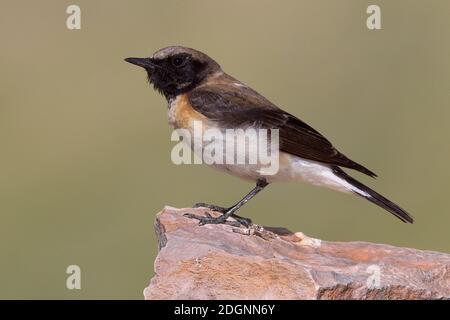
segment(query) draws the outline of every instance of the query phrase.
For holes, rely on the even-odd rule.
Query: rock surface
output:
[[[159,253],[155,262],[155,275],[144,292],[145,299],[450,299],[450,255],[441,253],[361,242],[328,242],[310,238],[301,233],[294,233],[282,228],[273,228],[257,229],[251,235],[243,234],[249,231],[244,229],[238,230],[230,225],[211,225],[199,226],[196,221],[183,217],[183,213],[203,214],[207,209],[179,209],[167,207],[156,216],[155,227],[159,245]]]

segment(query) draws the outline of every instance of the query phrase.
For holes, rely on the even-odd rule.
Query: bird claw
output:
[[[205,203],[197,203],[195,204],[194,204],[193,208],[207,208],[213,211],[218,212],[224,214],[230,209],[219,206]],[[231,214],[230,216],[234,218],[238,223],[241,226],[248,228],[253,224],[251,219],[242,217],[235,214]],[[208,212],[204,212],[209,218],[214,219]],[[224,222],[207,222],[210,223],[226,223]],[[202,223],[201,225],[208,224],[206,223]],[[200,215],[199,217],[195,219],[201,218],[201,216]],[[235,225],[235,223],[232,224]]]
[[[197,215],[189,213],[182,214],[184,215],[182,216],[188,217],[187,218],[199,220],[199,225],[202,226],[208,224],[225,224],[236,227],[240,227],[241,223],[237,221],[230,221],[223,218],[223,216],[215,217],[212,216],[209,212],[205,212],[205,216]]]

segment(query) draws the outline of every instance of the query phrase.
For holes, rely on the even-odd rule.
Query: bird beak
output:
[[[156,64],[151,61],[151,58],[138,58],[130,57],[132,58],[128,58],[124,59],[125,61],[138,66],[142,67],[147,70],[153,70],[157,67],[159,67]]]

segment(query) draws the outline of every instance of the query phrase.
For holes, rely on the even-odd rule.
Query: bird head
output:
[[[221,71],[219,64],[205,54],[193,49],[180,46],[171,46],[159,50],[150,57],[144,58],[126,58],[125,61],[141,67],[145,69],[148,75],[148,79],[155,89],[161,93],[168,99],[176,96],[181,93],[191,90],[203,82],[209,77]]]

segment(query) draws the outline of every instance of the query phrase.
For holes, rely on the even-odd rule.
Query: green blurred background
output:
[[[127,56],[148,56],[161,47],[178,44],[200,49],[219,61],[224,70],[248,84],[277,104],[304,120],[323,133],[344,153],[378,173],[380,177],[375,181],[355,173],[357,177],[409,210],[416,219],[415,225],[405,225],[374,205],[350,196],[301,184],[272,185],[240,212],[260,224],[283,226],[326,240],[341,241],[359,240],[450,252],[448,196],[450,186],[449,149],[450,85],[450,1],[333,1],[264,1],[258,0],[206,1],[105,1],[24,1],[0,0],[0,148],[0,249],[1,253],[0,298],[119,298],[142,299],[142,291],[152,276],[156,247],[153,225],[154,215],[166,205],[185,207],[199,201],[227,205],[239,200],[253,185],[203,166],[175,166],[170,160],[171,141],[166,116],[166,101],[147,86],[145,72],[122,61]],[[382,30],[370,31],[366,28],[366,9],[369,4],[378,4],[382,11]],[[66,29],[66,6],[76,3],[82,8],[82,30]],[[78,264],[82,271],[82,290],[66,290],[66,266]]]

